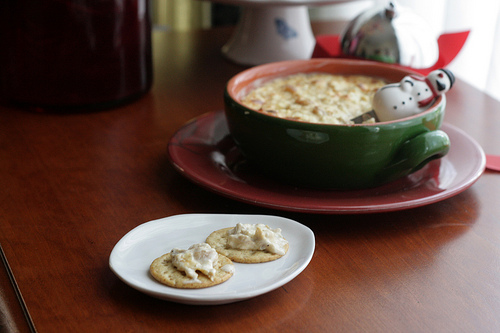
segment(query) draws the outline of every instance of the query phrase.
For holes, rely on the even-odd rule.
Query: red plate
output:
[[[442,159],[433,161],[422,169],[402,179],[373,189],[350,191],[320,190],[295,187],[280,183],[265,177],[247,165],[230,136],[223,111],[218,111],[205,114],[188,122],[172,137],[168,145],[169,158],[176,169],[190,180],[218,194],[240,201],[259,206],[281,210],[312,213],[335,214],[349,214],[383,212],[407,209],[430,204],[449,198],[469,188],[483,173],[486,161],[484,151],[474,140],[461,130],[449,124],[443,124],[442,129],[450,136],[451,146],[449,153]]]

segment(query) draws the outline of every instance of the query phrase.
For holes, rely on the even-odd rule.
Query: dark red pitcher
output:
[[[151,26],[148,0],[1,0],[0,5],[0,102],[44,109],[68,110],[86,108],[106,108],[125,103],[141,96],[149,90],[152,82]]]

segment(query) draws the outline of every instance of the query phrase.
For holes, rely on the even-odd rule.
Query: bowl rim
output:
[[[368,60],[350,59],[322,58],[313,58],[315,59],[289,60],[269,63],[255,66],[244,70],[231,77],[226,84],[224,92],[226,96],[239,106],[244,109],[245,113],[256,115],[265,119],[281,122],[285,124],[300,124],[317,127],[369,127],[389,125],[396,123],[403,123],[417,118],[424,117],[428,114],[433,112],[446,102],[446,95],[441,95],[436,98],[431,107],[424,111],[411,116],[389,121],[360,124],[339,124],[317,123],[284,118],[264,113],[246,106],[240,102],[240,98],[236,96],[232,88],[241,78],[254,72],[262,72],[267,69],[270,69],[267,73],[251,80],[245,86],[245,87],[262,78],[270,78],[270,80],[280,77],[280,74],[285,70],[298,65],[303,65],[310,64],[311,67],[318,68],[327,64],[336,64],[348,66],[353,66],[357,65],[363,67],[367,66],[399,72],[403,75],[401,78],[407,75],[423,75],[418,72],[409,68],[391,64]],[[300,70],[292,71],[281,76],[285,76],[302,73]],[[318,71],[309,71],[308,73],[322,72]],[[333,73],[324,71],[324,73],[335,74]]]

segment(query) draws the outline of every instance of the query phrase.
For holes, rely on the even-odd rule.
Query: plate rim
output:
[[[120,238],[111,251],[108,263],[111,270],[120,280],[129,286],[139,291],[156,298],[179,303],[195,305],[212,305],[232,303],[259,296],[274,290],[284,285],[292,280],[305,270],[312,259],[315,249],[315,236],[313,232],[309,227],[294,220],[284,217],[275,215],[255,214],[231,214],[209,213],[189,213],[169,216],[145,222],[138,225],[130,230]],[[235,218],[243,217],[259,219],[264,217],[282,221],[279,223],[293,226],[293,230],[301,231],[296,235],[304,239],[307,249],[305,255],[292,262],[292,266],[298,263],[297,266],[283,277],[274,282],[256,289],[242,293],[234,293],[229,296],[223,293],[211,294],[204,294],[196,293],[196,289],[177,289],[165,286],[166,292],[162,293],[146,288],[139,284],[135,283],[135,279],[128,279],[117,262],[119,254],[122,249],[123,244],[136,234],[144,231],[144,230],[163,223],[167,223],[163,228],[165,232],[170,229],[169,227],[180,219],[189,218],[205,218],[214,219],[222,217],[220,216]],[[209,227],[208,221],[203,224],[208,230],[214,231],[215,229]],[[246,264],[233,263],[237,266],[240,265],[250,265]],[[186,244],[187,247],[193,244]],[[267,263],[272,265],[273,262]]]
[[[174,168],[182,175],[196,184],[215,193],[234,200],[262,207],[292,212],[326,214],[357,214],[391,212],[424,206],[444,200],[454,196],[466,190],[478,180],[485,170],[486,162],[485,154],[481,146],[469,135],[461,129],[444,121],[441,128],[445,133],[447,130],[460,137],[468,143],[471,147],[470,152],[478,155],[480,159],[474,160],[477,163],[471,163],[467,174],[462,182],[451,188],[445,189],[441,192],[430,195],[417,198],[407,201],[387,203],[380,205],[360,205],[324,207],[318,207],[292,206],[281,203],[273,202],[259,198],[247,196],[241,193],[245,189],[237,191],[223,186],[212,186],[209,180],[196,176],[190,171],[188,166],[177,158],[178,154],[176,154],[179,145],[174,144],[181,132],[193,126],[207,120],[213,119],[212,122],[220,121],[216,117],[223,117],[224,110],[218,110],[205,113],[192,119],[187,122],[176,131],[169,141],[167,149],[169,159]],[[442,158],[451,162],[448,154]],[[251,183],[245,183],[250,187],[255,188]],[[268,190],[260,188],[260,190],[266,192]],[[326,192],[329,190],[317,190],[322,192]],[[450,150],[451,152],[453,148],[453,141]],[[351,193],[359,191],[346,191]],[[294,196],[293,193],[286,195]]]

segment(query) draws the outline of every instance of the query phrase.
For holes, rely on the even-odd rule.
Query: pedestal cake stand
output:
[[[308,10],[308,6],[316,6],[349,2],[354,0],[223,0],[210,0],[215,2],[241,6],[241,15],[235,30],[228,42],[222,47],[222,53],[233,62],[243,65],[257,65],[277,61],[299,59],[307,59],[311,57],[315,44],[315,39],[312,32]]]

